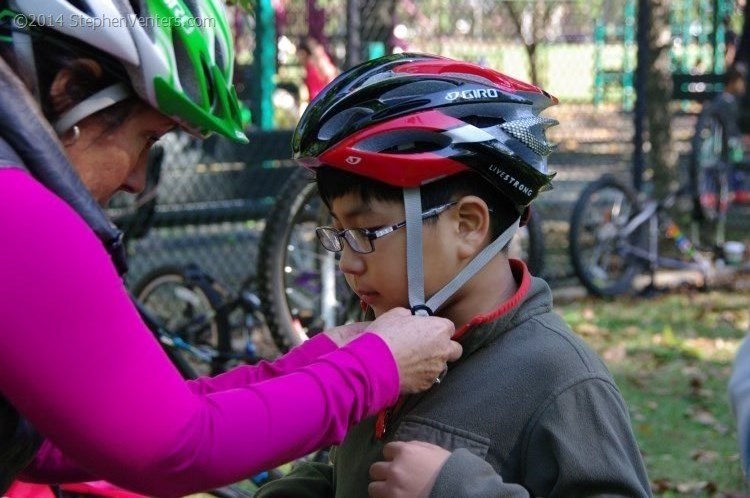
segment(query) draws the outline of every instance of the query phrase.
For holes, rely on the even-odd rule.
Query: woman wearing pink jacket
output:
[[[333,329],[308,342],[273,363],[241,367],[220,376],[187,382],[181,378],[140,318],[120,278],[125,266],[120,233],[108,222],[101,208],[118,189],[137,193],[144,186],[148,148],[176,125],[201,136],[214,132],[245,142],[232,80],[233,57],[231,36],[220,0],[3,0],[0,21],[0,352],[0,493],[15,479],[53,483],[104,479],[134,491],[155,496],[178,496],[231,483],[342,439],[348,427],[392,404],[399,394],[427,389],[449,361],[460,356],[460,345],[450,340],[454,327],[446,319],[414,317],[403,308],[384,315],[374,322]]]

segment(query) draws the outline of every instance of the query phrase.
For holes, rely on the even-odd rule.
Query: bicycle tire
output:
[[[531,207],[530,214],[527,224],[519,229],[510,244],[508,253],[509,257],[525,261],[529,270],[532,275],[543,277],[545,268],[545,257],[546,249],[544,241],[542,220],[537,210]]]
[[[727,175],[729,160],[729,138],[727,134],[727,121],[729,117],[722,111],[724,107],[707,106],[700,114],[697,121],[694,135],[691,141],[691,151],[688,164],[689,170],[689,186],[693,204],[695,218],[699,221],[715,221],[726,208],[723,204],[728,194],[721,189],[726,189],[726,179],[721,177]]]
[[[569,234],[569,248],[572,265],[579,280],[591,294],[601,297],[611,297],[629,292],[632,288],[633,279],[643,270],[643,263],[622,248],[632,246],[640,248],[644,246],[646,233],[642,224],[624,239],[619,230],[642,208],[635,190],[610,176],[605,176],[586,186],[575,205],[571,219]]]
[[[336,263],[334,254],[324,250],[318,241],[314,231],[315,226],[328,224],[329,218],[328,210],[318,196],[316,186],[307,170],[300,168],[288,178],[278,196],[279,200],[267,216],[258,251],[257,287],[267,325],[278,348],[284,353],[311,336],[331,326],[343,323],[354,314],[353,294],[346,285]],[[319,286],[323,286],[320,276],[326,272],[326,263],[334,276],[333,287],[335,295],[326,306]]]
[[[146,326],[151,330],[155,337],[162,347],[171,363],[175,366],[183,378],[188,379],[195,379],[200,375],[195,369],[193,363],[188,361],[187,357],[177,348],[161,340],[162,334],[168,333],[161,323],[159,319],[154,316],[150,310],[144,307],[140,301],[132,297],[133,302]]]
[[[144,276],[133,288],[133,296],[162,323],[167,330],[178,334],[187,343],[200,348],[205,348],[206,352],[215,351],[231,352],[231,327],[226,313],[217,313],[224,301],[220,292],[212,285],[213,281],[195,265],[168,265],[154,269]],[[198,375],[214,375],[222,372],[226,369],[223,360],[217,356],[207,364],[196,357],[173,346],[174,355],[182,357]],[[189,325],[192,330],[184,330]],[[172,292],[168,292],[171,285]]]

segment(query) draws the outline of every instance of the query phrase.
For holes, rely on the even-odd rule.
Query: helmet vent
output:
[[[472,116],[465,116],[460,119],[468,124],[476,127],[481,129],[488,128],[495,126],[503,122],[502,118],[497,117],[481,116],[476,115]]]
[[[194,19],[200,15],[202,13],[201,12],[196,1],[194,0],[183,0],[188,9],[188,15],[190,15]]]
[[[216,37],[214,40],[215,53],[216,65],[223,71],[227,66],[226,61],[226,54],[224,53],[223,46]]]
[[[201,58],[201,66],[204,74],[207,87],[208,102],[212,104],[215,100],[215,96],[214,79],[212,78],[210,66],[202,56]]]
[[[491,88],[497,88],[497,84],[489,79],[477,75],[466,73],[459,73],[447,72],[442,74],[442,76],[454,78],[458,80],[467,80],[472,81]]]
[[[421,81],[400,85],[392,89],[385,92],[381,95],[380,100],[386,102],[393,99],[408,98],[423,97],[432,93],[447,91],[455,89],[456,85],[450,82],[432,79],[425,81]]]
[[[373,111],[369,109],[360,107],[352,107],[354,108],[347,109],[335,115],[322,126],[321,127],[318,133],[318,138],[321,140],[329,140],[341,132],[350,128],[356,121],[361,120],[373,113]]]
[[[142,13],[141,4],[142,0],[131,0],[128,2],[126,1],[125,3],[130,5],[136,17],[139,19],[141,18],[141,11]],[[118,3],[120,2],[116,2],[114,3]],[[122,10],[125,11],[126,13],[126,10]]]
[[[85,13],[90,16],[94,14],[93,13],[92,11],[84,0],[68,0],[69,5],[70,4],[79,10]]]
[[[196,69],[191,63],[188,53],[181,37],[177,35],[173,37],[173,41],[175,56],[175,61],[180,82],[185,92],[193,102],[201,102],[202,98],[197,77],[195,73]],[[205,71],[205,65],[200,69]]]
[[[410,111],[414,109],[418,109],[430,102],[428,99],[410,99],[404,102],[396,104],[391,103],[388,107],[373,114],[372,118],[375,120],[379,120],[385,118],[393,116]]]
[[[415,154],[428,152],[432,152],[446,148],[451,145],[451,138],[442,134],[432,132],[415,130],[413,131],[403,129],[390,131],[371,137],[366,138],[356,145],[357,150],[388,154]]]

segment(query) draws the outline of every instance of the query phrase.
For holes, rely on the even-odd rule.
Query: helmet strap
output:
[[[430,310],[425,308],[422,236],[423,230],[422,209],[420,188],[404,188],[403,192],[406,222],[407,254],[407,274],[409,303],[413,314],[423,316],[431,315]]]
[[[469,262],[452,280],[425,302],[424,297],[424,273],[422,253],[422,235],[421,196],[418,188],[404,189],[404,200],[406,216],[407,244],[407,270],[409,301],[413,314],[426,316],[434,313],[456,292],[507,245],[518,230],[520,222],[520,217]]]
[[[53,126],[58,136],[61,136],[77,123],[86,118],[102,110],[126,99],[132,96],[132,92],[128,85],[121,82],[109,86],[92,95],[62,114]]]
[[[32,38],[29,34],[18,29],[14,29],[12,33],[12,42],[18,74],[21,75],[22,79],[29,87],[29,91],[37,102],[41,106],[38,77],[35,60]]]

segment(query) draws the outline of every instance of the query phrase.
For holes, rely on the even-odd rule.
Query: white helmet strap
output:
[[[120,82],[107,87],[94,94],[71,108],[60,116],[53,126],[57,134],[61,136],[76,124],[82,120],[102,110],[126,99],[133,95],[129,86],[124,83]]]
[[[422,237],[423,227],[421,196],[419,188],[404,188],[403,192],[406,223],[407,253],[407,275],[409,302],[413,315],[429,315],[433,314],[432,310],[422,308],[425,304]]]
[[[409,302],[413,315],[433,315],[457,291],[506,246],[518,230],[520,222],[520,217],[501,234],[470,261],[452,280],[425,302],[424,289],[424,275],[422,241],[423,224],[420,188],[404,188],[404,202],[406,218],[407,242],[407,271]]]

